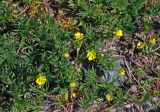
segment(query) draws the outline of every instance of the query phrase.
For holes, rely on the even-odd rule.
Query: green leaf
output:
[[[133,6],[132,7],[132,12],[130,13],[135,12],[133,13],[138,13],[138,9],[139,10],[144,6],[145,2],[145,0],[139,0],[138,2],[134,2]]]
[[[121,11],[126,9],[128,5],[128,0],[114,0],[114,4],[116,8],[119,8],[117,9]]]

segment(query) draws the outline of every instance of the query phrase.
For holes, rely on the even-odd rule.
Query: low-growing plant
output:
[[[159,79],[160,75],[160,55],[159,53],[160,49],[159,16],[155,16],[159,14],[159,1],[141,0],[71,0],[67,1],[63,0],[57,0],[53,1],[49,0],[2,0],[0,3],[0,105],[0,110],[5,111],[22,112],[36,111],[34,112],[56,110],[68,112],[79,111],[89,112],[109,110],[129,104],[135,104],[143,106],[154,97],[158,98],[160,90],[160,83]],[[159,108],[159,101],[157,101],[153,108]],[[123,60],[120,62],[117,60]]]

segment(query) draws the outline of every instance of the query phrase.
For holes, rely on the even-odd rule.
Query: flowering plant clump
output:
[[[69,53],[65,53],[64,56],[66,58],[70,58],[70,54]]]
[[[160,40],[159,6],[159,0],[145,2],[145,0],[77,0],[50,0],[27,0],[5,0],[1,0],[0,5],[0,111],[5,112],[27,112],[32,111],[41,112],[45,111],[75,112],[110,111],[114,110],[117,111],[136,111],[140,109],[143,111],[148,111],[142,107],[146,107],[147,102],[152,102],[150,108],[154,109],[159,108],[160,84]],[[156,103],[152,101],[156,99]]]
[[[113,96],[111,94],[107,94],[106,96],[106,100],[110,102],[111,101],[113,100]]]
[[[96,52],[92,51],[90,51],[87,53],[87,57],[89,61],[96,59]]]
[[[76,88],[77,86],[76,82],[71,82],[70,85],[71,88]]]
[[[155,39],[154,37],[150,39],[149,42],[154,45],[156,42],[156,37]]]
[[[121,76],[124,76],[125,74],[125,70],[122,68],[118,70],[118,74]]]
[[[123,30],[120,29],[116,31],[115,34],[118,38],[122,37],[123,35]]]
[[[145,42],[138,41],[137,46],[138,49],[140,49],[144,48],[145,44]]]
[[[38,78],[36,79],[36,83],[40,86],[44,85],[46,81],[46,78],[44,74],[40,73]]]
[[[84,38],[84,34],[79,32],[75,33],[75,39],[80,41],[81,40]]]
[[[77,93],[72,93],[72,96],[74,99],[77,95]]]

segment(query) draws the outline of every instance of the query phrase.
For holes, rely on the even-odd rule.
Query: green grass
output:
[[[24,0],[23,2],[20,0],[13,0],[13,2],[9,2],[9,0],[2,0],[0,3],[0,89],[0,108],[4,111],[9,110],[15,112],[25,112],[33,111],[38,112],[42,110],[46,104],[50,101],[53,106],[48,109],[61,109],[61,111],[70,110],[70,111],[87,110],[92,111],[91,107],[96,100],[98,107],[96,108],[100,109],[104,108],[109,109],[128,103],[143,104],[154,97],[154,92],[160,92],[160,86],[159,81],[160,73],[159,64],[160,66],[159,53],[159,40],[160,36],[158,27],[159,23],[155,18],[160,12],[159,8],[160,2],[159,0],[152,2],[145,0],[79,0],[75,0],[68,2],[64,0],[59,0],[55,3],[50,1],[46,2],[39,0]],[[110,82],[107,80],[101,79],[105,72],[109,72],[116,69],[116,60],[120,57],[122,57],[124,62],[121,67],[125,70],[125,76],[118,75],[118,78]],[[36,83],[36,79],[39,77],[39,73],[43,73],[46,78],[46,82],[41,87]],[[86,54],[90,51],[96,51],[96,59],[89,61]],[[80,40],[75,40],[75,35],[78,31],[84,34],[84,39]],[[145,45],[141,50],[136,47],[138,41],[145,42]],[[119,29],[123,30],[123,36],[119,38],[114,33]],[[109,101],[104,97],[108,94],[112,95],[113,101]],[[77,85],[77,88],[70,88],[70,83],[74,81]],[[156,39],[156,43],[152,45],[149,41],[151,37]],[[65,59],[64,55],[65,53],[69,53],[70,57]],[[118,81],[121,85],[117,86],[114,83]],[[77,94],[76,97],[72,97],[73,92]],[[158,108],[158,102],[153,106]],[[137,89],[132,91],[133,86]],[[99,101],[98,99],[103,99]]]

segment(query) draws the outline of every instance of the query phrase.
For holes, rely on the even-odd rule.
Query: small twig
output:
[[[132,73],[125,58],[126,57],[122,57],[124,61],[125,66],[126,65],[128,72],[129,77],[132,79],[132,77],[135,82],[136,80],[136,82],[144,91],[145,93],[146,91],[143,87],[138,81]]]
[[[110,110],[117,107],[115,106],[118,104],[115,104],[107,108],[105,108],[105,107],[100,109],[98,112],[102,112]]]
[[[69,112],[65,106],[63,105],[62,104],[64,111],[65,112]]]
[[[156,53],[154,53],[155,55],[160,56],[160,54]]]
[[[32,89],[34,92],[37,92],[44,95],[46,97],[50,98],[51,96],[41,91],[36,88]]]
[[[73,102],[70,102],[69,105],[69,110],[68,108],[69,112],[73,112]]]
[[[131,86],[125,94],[124,94],[123,98],[125,99],[126,95],[130,92],[131,88]]]
[[[156,59],[152,61],[151,66],[151,70],[154,70],[154,64],[156,63]]]
[[[52,8],[51,8],[49,3],[45,0],[43,0],[44,5],[48,8],[49,12],[50,13],[53,18],[55,15],[52,10]],[[55,2],[55,1],[54,0],[54,2]]]
[[[130,60],[136,65],[140,67],[145,67],[143,65],[137,62],[132,59]]]
[[[134,105],[135,109],[137,109],[137,111],[135,112],[139,111],[137,112],[144,112],[143,108],[142,107],[138,105]]]
[[[155,51],[157,50],[160,49],[160,47],[158,47],[153,50]]]
[[[68,107],[67,111],[68,109],[68,112],[73,112],[73,108],[74,100],[72,96],[73,90],[72,88],[70,91],[69,98],[70,104],[69,102],[67,109]]]

